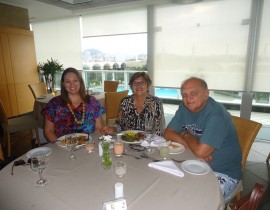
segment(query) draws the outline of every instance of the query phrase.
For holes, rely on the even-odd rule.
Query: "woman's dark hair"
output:
[[[129,84],[129,85],[132,90],[132,85],[135,79],[140,78],[138,77],[143,77],[144,79],[147,83],[147,87],[149,87],[152,83],[152,82],[148,74],[144,72],[137,72],[133,74],[130,79]]]
[[[74,68],[70,67],[71,68],[67,68],[62,74],[61,79],[61,96],[65,101],[70,102],[69,97],[68,99],[68,94],[64,86],[64,79],[66,74],[69,73],[73,73],[78,77],[80,84],[79,95],[81,96],[82,100],[85,100],[87,95],[86,96],[86,91],[84,82],[82,77],[78,70]]]

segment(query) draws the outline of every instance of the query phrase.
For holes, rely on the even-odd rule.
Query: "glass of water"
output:
[[[74,150],[78,143],[77,138],[78,137],[74,134],[69,135],[67,137],[66,145],[67,149],[71,152],[70,153],[69,159],[72,159],[73,160],[77,158],[78,157],[74,154]]]
[[[164,160],[168,159],[169,157],[170,150],[168,146],[166,145],[161,145],[163,146],[159,147],[160,153],[160,155],[163,159]]]
[[[125,163],[121,161],[117,161],[114,165],[115,173],[117,176],[117,177],[121,178],[125,176],[127,171],[126,168],[126,163]]]
[[[46,168],[47,164],[47,156],[37,154],[37,155],[32,156],[31,159],[31,169],[39,174],[39,179],[40,180],[36,181],[36,185],[39,186],[43,186],[47,184],[48,183],[48,179],[43,178],[42,175],[43,170]]]
[[[145,139],[148,143],[149,144],[146,150],[145,149],[145,154],[149,155],[153,153],[154,153],[154,149],[151,147],[151,143],[154,139],[155,135],[155,122],[153,118],[145,118]]]

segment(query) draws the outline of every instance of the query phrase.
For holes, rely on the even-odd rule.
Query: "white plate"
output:
[[[46,97],[46,95],[40,95],[42,96],[38,96],[37,99],[45,99]]]
[[[181,165],[182,169],[188,173],[195,175],[203,175],[209,173],[210,169],[209,165],[201,161],[197,160],[186,160],[188,161],[184,161]]]
[[[170,151],[170,154],[179,154],[185,151],[185,147],[181,144],[176,142],[171,142],[170,144],[177,146],[175,147],[169,147]],[[169,143],[170,142],[165,142],[163,143],[162,143],[158,145],[158,150],[161,146],[165,145],[168,145]]]
[[[61,147],[66,147],[66,145],[62,145],[61,142],[63,140],[66,138],[66,135],[63,136],[57,139],[56,144]],[[82,133],[74,133],[75,135],[80,136],[84,136],[88,137],[88,134]],[[77,145],[76,148],[86,145],[84,144],[79,144],[81,145]],[[90,135],[89,138],[90,141],[92,139]],[[68,135],[70,135],[69,133]]]
[[[38,147],[40,148],[36,148],[31,150],[26,153],[26,157],[29,158],[31,158],[31,156],[38,154],[47,156],[51,154],[52,153],[52,149],[48,147]]]
[[[131,144],[140,144],[143,140],[131,142],[123,140],[124,143]],[[127,131],[123,131],[119,134],[123,134],[122,135],[126,133],[124,132],[134,132],[135,133],[142,132],[144,131],[134,130],[125,130]]]

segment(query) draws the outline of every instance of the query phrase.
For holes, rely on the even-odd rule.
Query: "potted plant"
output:
[[[47,62],[41,63],[38,64],[37,68],[39,73],[43,76],[44,76],[45,81],[47,86],[47,90],[50,92],[52,92],[53,89],[54,91],[55,79],[55,75],[57,72],[61,72],[64,70],[63,65],[64,64],[60,64],[56,59],[51,58],[51,60],[47,60]]]

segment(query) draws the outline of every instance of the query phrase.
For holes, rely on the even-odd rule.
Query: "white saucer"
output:
[[[210,169],[210,166],[207,164],[201,161],[197,160],[188,160],[184,161],[181,165],[182,169],[186,172],[194,175],[203,175],[209,173]]]
[[[31,150],[26,153],[26,157],[29,158],[31,158],[31,156],[38,154],[47,156],[51,154],[52,153],[52,149],[48,147],[38,147],[40,148],[36,148]]]

